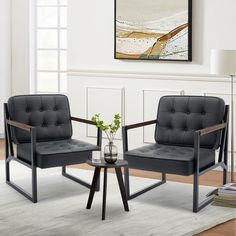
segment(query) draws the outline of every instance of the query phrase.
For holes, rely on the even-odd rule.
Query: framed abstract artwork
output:
[[[115,0],[115,48],[114,53],[115,59],[147,60],[174,61],[192,61],[192,0]]]

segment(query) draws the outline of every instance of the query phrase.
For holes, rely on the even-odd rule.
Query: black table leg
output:
[[[96,190],[95,191],[99,192],[100,190],[100,173],[99,173],[96,186]]]
[[[99,181],[100,172],[101,168],[97,167],[96,166],[94,173],[93,179],[92,181],[92,185],[90,190],[89,199],[88,197],[87,207],[85,208],[90,209],[91,207],[94,195],[97,185],[98,179]]]
[[[106,208],[106,202],[107,186],[107,168],[104,168],[104,177],[103,192],[103,198],[102,213],[102,220],[105,220]]]
[[[127,199],[125,188],[123,180],[121,168],[115,168],[117,178],[119,186],[122,199],[125,211],[129,211],[129,209]]]

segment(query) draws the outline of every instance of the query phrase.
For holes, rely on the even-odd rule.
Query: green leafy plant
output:
[[[107,137],[111,143],[114,139],[116,134],[120,127],[121,121],[121,116],[119,114],[115,114],[114,117],[114,118],[111,124],[105,124],[103,120],[100,120],[100,114],[95,114],[92,118],[91,120],[95,123],[97,127],[101,129],[102,131],[106,133]]]

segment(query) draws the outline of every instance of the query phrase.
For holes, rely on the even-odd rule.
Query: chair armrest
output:
[[[227,127],[227,123],[223,123],[219,124],[207,127],[196,131],[197,132],[199,132],[200,136],[201,136],[217,131],[223,129]]]
[[[145,121],[146,122],[137,123],[125,126],[122,127],[122,132],[123,148],[123,152],[129,151],[128,150],[128,136],[127,131],[130,129],[138,128],[139,127],[143,127],[149,125],[158,123],[157,122],[156,118],[155,120]]]
[[[71,120],[74,121],[87,124],[96,126],[96,123],[90,120],[80,118],[76,117],[71,117]],[[102,143],[102,132],[100,128],[97,128],[97,147],[98,145],[101,149]]]
[[[71,117],[71,120],[74,121],[78,122],[92,125],[96,125],[96,123],[90,120],[79,118],[75,117]]]
[[[6,120],[6,123],[11,126],[21,129],[22,129],[29,132],[32,131],[30,130],[34,128],[34,127],[20,122],[12,120]]]
[[[195,169],[199,174],[199,167],[200,149],[200,142],[201,136],[214,132],[220,130],[227,128],[228,123],[223,123],[219,124],[211,126],[198,130],[194,132],[194,155]]]
[[[35,161],[36,145],[36,128],[32,126],[16,121],[7,119],[6,122],[7,125],[10,126],[24,130],[28,132],[30,132],[31,148],[31,164],[34,168],[35,165]],[[11,142],[10,137],[10,131],[7,127],[7,136],[8,142]]]
[[[151,121],[147,121],[133,124],[125,126],[123,126],[126,130],[131,129],[132,129],[145,126],[157,123],[157,120],[149,120]]]

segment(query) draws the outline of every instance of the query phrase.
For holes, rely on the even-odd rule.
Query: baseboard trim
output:
[[[4,138],[4,134],[2,133],[0,133],[0,139],[3,139]]]
[[[166,73],[142,72],[134,71],[125,71],[105,70],[83,69],[69,69],[67,72],[68,76],[75,77],[80,77],[80,76],[104,78],[104,77],[115,78],[136,79],[144,79],[165,80],[171,80],[190,81],[194,81],[213,82],[230,83],[230,79],[226,77],[221,77],[216,75],[208,74],[198,74],[178,73],[174,74]]]

